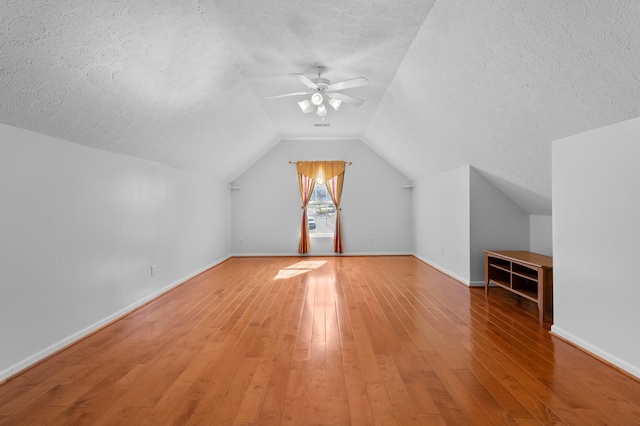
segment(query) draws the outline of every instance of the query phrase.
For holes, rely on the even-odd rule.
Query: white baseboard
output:
[[[32,366],[40,361],[73,344],[92,333],[127,315],[131,312],[199,274],[229,259],[232,256],[226,256],[176,281],[132,304],[63,339],[36,353],[0,372],[0,383]]]
[[[313,253],[301,254],[297,253],[233,253],[231,257],[293,257],[310,257],[349,256],[411,256],[413,253],[393,252],[360,252],[338,253],[333,252],[321,253]]]
[[[551,334],[561,338],[581,348],[587,352],[607,362],[637,378],[640,379],[640,367],[631,364],[592,344],[566,331],[555,325],[551,325]]]
[[[478,282],[469,280],[458,275],[432,262],[421,256],[414,253],[413,256],[432,267],[456,280],[469,287],[473,286],[477,286]],[[484,285],[483,281],[481,285]]]
[[[232,252],[231,257],[292,257],[303,256],[299,254],[291,252],[292,253],[233,253]]]

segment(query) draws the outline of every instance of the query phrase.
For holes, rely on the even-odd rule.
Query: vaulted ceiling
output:
[[[551,214],[551,142],[556,139],[640,115],[640,4],[635,0],[361,0],[357,1],[251,0],[49,0],[0,0],[0,122],[77,143],[232,180],[282,139],[326,139],[359,138],[414,181],[469,163],[531,214]],[[264,99],[268,96],[306,89],[289,73],[304,73],[312,78],[318,64],[327,67],[324,76],[334,82],[365,75],[370,85],[343,91],[366,101],[362,106],[343,105],[339,111],[330,110],[323,123],[317,115],[301,113],[295,98]]]

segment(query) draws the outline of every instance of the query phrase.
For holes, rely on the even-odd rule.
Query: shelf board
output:
[[[537,283],[538,281],[537,276],[533,276],[512,271],[512,274],[526,279],[533,282]]]
[[[511,273],[511,270],[503,266],[495,264],[489,264],[489,266],[498,269],[503,270],[503,271]]]
[[[509,282],[500,280],[496,280],[495,278],[490,278],[489,281],[490,285],[492,283],[505,288],[511,290],[511,287]]]
[[[511,287],[508,282],[498,280],[491,278],[489,281],[490,284],[494,284],[504,288],[511,291],[516,294],[527,299],[537,303],[538,301],[537,294],[533,292],[515,288]]]
[[[524,291],[523,289],[511,288],[510,290],[514,293],[529,300],[534,301],[532,302],[538,303],[538,301],[537,294],[529,291]]]

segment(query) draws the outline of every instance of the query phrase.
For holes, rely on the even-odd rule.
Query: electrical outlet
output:
[[[445,249],[443,247],[441,250],[441,254],[443,257],[445,253]]]
[[[243,239],[240,239],[240,245],[243,245]]]
[[[375,243],[375,239],[373,238],[370,239],[370,244],[373,246]]]
[[[151,275],[152,277],[156,275],[156,264],[152,264],[150,270]]]

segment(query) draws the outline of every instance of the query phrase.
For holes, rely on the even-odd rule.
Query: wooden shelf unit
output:
[[[490,284],[494,284],[504,288],[522,297],[538,304],[540,322],[544,322],[547,317],[549,323],[553,323],[553,257],[527,251],[495,251],[485,250],[485,292],[488,294]]]

